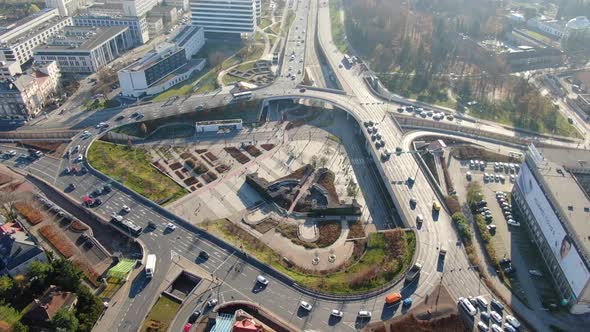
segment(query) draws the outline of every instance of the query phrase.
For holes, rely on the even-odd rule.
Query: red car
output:
[[[71,170],[73,172],[71,173],[77,174],[78,172],[78,170],[74,165]]]
[[[183,329],[184,332],[189,332],[192,326],[192,324],[190,323],[186,323]]]

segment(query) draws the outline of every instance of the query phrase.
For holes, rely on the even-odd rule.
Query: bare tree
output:
[[[5,219],[8,220],[12,220],[16,218],[17,216],[16,210],[14,205],[15,203],[15,197],[13,193],[5,192],[0,192],[0,212]]]

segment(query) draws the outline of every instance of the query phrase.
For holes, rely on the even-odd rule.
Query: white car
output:
[[[311,304],[305,301],[301,301],[300,303],[300,307],[307,311],[311,311],[313,307]]]
[[[500,326],[496,324],[492,324],[492,328],[491,328],[493,332],[504,332],[504,331]]]
[[[371,318],[372,314],[370,311],[362,310],[360,311],[359,311],[357,316],[360,318]]]
[[[511,315],[507,315],[505,318],[507,323],[508,323],[513,327],[516,329],[519,329],[521,324],[520,323],[516,318]]]
[[[76,161],[81,162],[84,160],[84,156],[81,154],[80,153],[76,159]]]
[[[491,311],[490,314],[491,317],[493,321],[494,321],[501,324],[503,319],[501,315],[495,311]]]
[[[331,316],[338,317],[338,318],[343,317],[343,312],[339,310],[335,309],[334,309],[332,310],[331,311]]]
[[[266,286],[267,284],[268,286],[269,281],[264,276],[260,275],[258,277],[257,275],[256,281],[261,284]]]
[[[131,210],[129,206],[125,205],[123,205],[122,209],[125,213],[129,213]]]
[[[168,223],[166,226],[166,228],[172,230],[172,231],[176,229],[177,226],[171,223]]]
[[[118,222],[122,222],[123,221],[123,217],[120,215],[116,213],[112,213],[111,216],[112,219],[118,221]]]
[[[476,299],[479,305],[482,307],[487,309],[488,306],[488,302],[482,297],[484,296],[477,296]]]
[[[543,277],[543,275],[540,271],[536,270],[529,270],[529,273],[532,275],[540,277]]]
[[[481,322],[478,322],[477,326],[479,330],[485,332],[489,331],[489,329],[487,325],[483,322],[479,321]]]
[[[8,151],[8,154],[11,156],[16,156],[17,154],[17,152],[13,150],[9,150],[11,151]]]
[[[213,306],[217,305],[218,301],[216,298],[213,298],[207,301],[207,305],[210,307],[215,307]]]
[[[514,227],[520,227],[520,223],[513,220],[514,219],[510,219],[507,221],[507,225],[508,224]]]

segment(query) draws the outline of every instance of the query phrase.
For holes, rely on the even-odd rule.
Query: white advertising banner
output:
[[[531,210],[555,257],[564,272],[567,279],[576,297],[581,293],[590,275],[579,254],[554,212],[528,167],[522,167],[517,180],[519,187],[524,195],[528,205]]]

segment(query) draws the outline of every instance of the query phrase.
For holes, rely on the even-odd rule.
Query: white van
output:
[[[154,254],[149,254],[147,257],[145,269],[147,279],[148,278],[152,278],[155,272],[156,260],[156,255]]]

